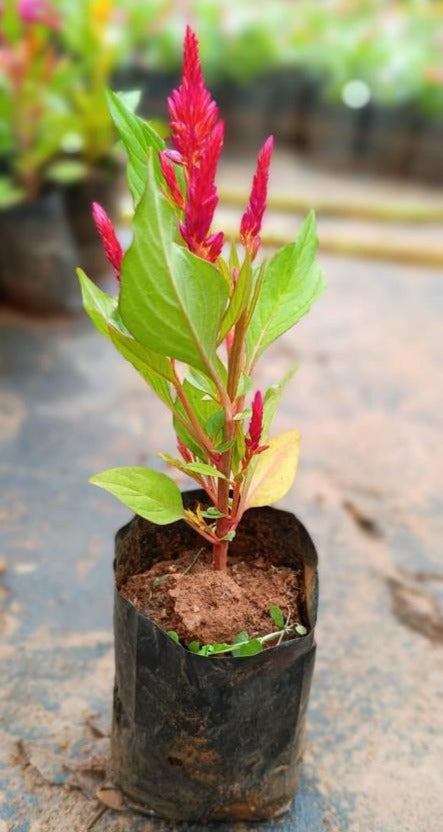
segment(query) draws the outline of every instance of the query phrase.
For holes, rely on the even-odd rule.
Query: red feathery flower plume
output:
[[[184,58],[182,82],[178,89],[174,90],[168,100],[168,104],[171,120],[170,124],[173,144],[182,158],[183,165],[188,168],[194,164],[198,164],[204,149],[204,144],[216,124],[218,116],[218,109],[205,85],[199,58],[198,43],[197,37],[191,28],[187,25],[184,43]]]
[[[274,141],[271,135],[264,144],[258,155],[256,171],[254,177],[249,202],[241,220],[240,235],[241,241],[244,246],[249,252],[252,260],[256,256],[260,243],[259,231],[260,232],[267,199],[267,189],[269,174],[269,170]]]
[[[172,199],[176,205],[184,211],[184,220],[180,224],[181,233],[189,249],[204,259],[214,262],[220,254],[224,239],[223,233],[209,234],[210,229],[218,199],[215,183],[216,169],[223,145],[224,124],[218,117],[218,109],[204,83],[198,50],[198,40],[189,25],[186,30],[184,45],[184,61],[182,81],[178,89],[174,90],[168,100],[172,140],[175,150],[160,153],[160,164]],[[182,194],[171,161],[183,165],[186,187],[186,197]]]
[[[250,420],[248,434],[245,439],[246,448],[247,450],[245,464],[247,464],[253,456],[262,452],[268,448],[268,445],[260,445],[261,438],[263,430],[263,398],[261,392],[256,391],[252,404],[252,415]]]
[[[99,203],[93,201],[92,208],[92,214],[97,230],[102,241],[104,251],[107,258],[114,270],[117,280],[120,280],[121,266],[123,255],[123,251],[117,237],[112,223],[107,213]]]
[[[199,164],[190,166],[185,209],[184,222],[180,224],[181,233],[190,250],[202,257],[211,261],[215,261],[219,255],[223,244],[223,232],[209,235],[212,220],[218,201],[217,193],[214,181],[218,159],[223,145],[223,134],[224,126],[223,122],[219,121],[206,140],[204,152],[201,156]]]

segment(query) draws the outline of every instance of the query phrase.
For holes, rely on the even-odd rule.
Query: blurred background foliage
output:
[[[205,72],[233,126],[233,135],[240,130],[228,108],[243,112],[243,123],[253,132],[274,132],[302,149],[317,147],[318,124],[307,125],[312,112],[326,107],[327,118],[346,122],[346,111],[369,112],[372,120],[377,107],[407,117],[409,129],[441,128],[443,105],[443,4],[434,0],[405,0],[399,3],[382,0],[325,0],[316,3],[279,0],[260,4],[247,0],[220,3],[209,0],[146,0],[5,0],[0,6],[0,200],[3,204],[35,197],[48,180],[70,185],[113,161],[115,139],[106,107],[105,87],[143,90],[141,108],[146,117],[165,117],[165,97],[178,78],[184,27],[190,21],[198,33]],[[246,108],[263,106],[266,98],[266,125],[250,119]]]

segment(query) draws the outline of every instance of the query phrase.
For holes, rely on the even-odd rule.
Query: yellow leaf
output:
[[[259,456],[248,487],[246,502],[248,507],[257,507],[272,504],[282,498],[290,489],[295,477],[299,455],[300,441],[300,432],[296,430],[290,430],[270,440],[268,449]]]

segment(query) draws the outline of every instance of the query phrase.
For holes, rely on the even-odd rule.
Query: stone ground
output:
[[[279,379],[295,358],[301,363],[279,415],[276,430],[299,426],[303,436],[301,462],[295,488],[283,502],[306,522],[318,546],[321,564],[321,601],[318,628],[318,655],[309,715],[309,740],[298,794],[291,813],[275,823],[232,826],[235,832],[255,829],[274,832],[441,832],[443,809],[443,592],[441,471],[443,467],[441,435],[442,394],[440,309],[443,298],[442,275],[424,268],[322,256],[330,286],[314,310],[267,355],[258,380],[263,386]],[[162,409],[134,372],[82,317],[39,320],[0,310],[2,383],[0,433],[2,490],[0,572],[1,697],[0,720],[0,832],[125,832],[166,832],[173,829],[164,822],[103,808],[94,798],[107,750],[113,667],[111,618],[113,534],[129,515],[121,505],[86,482],[91,473],[121,464],[155,464],[155,450],[173,450],[172,435]],[[228,829],[193,825],[187,830]]]

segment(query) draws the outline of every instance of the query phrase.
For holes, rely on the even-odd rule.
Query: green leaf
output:
[[[216,478],[226,479],[226,477],[223,473],[213,466],[203,462],[192,462],[184,464],[183,469],[186,472],[193,472],[207,476],[218,477]]]
[[[195,416],[202,427],[206,425],[209,419],[214,418],[216,421],[220,419],[224,412],[220,404],[211,397],[208,398],[202,390],[187,378],[183,381],[183,390]],[[179,401],[177,401],[177,408],[184,411],[183,407]]]
[[[238,633],[233,640],[234,645],[235,644],[242,644],[245,642],[249,641],[249,636],[247,632],[243,631],[239,633]],[[236,657],[240,655],[239,649],[237,649],[232,651],[232,655]]]
[[[234,539],[236,535],[236,531],[234,530],[230,530],[222,539],[225,541],[232,542]]]
[[[139,202],[145,189],[148,164],[148,152],[151,148],[155,153],[155,161],[154,166],[156,173],[157,180],[161,182],[158,158],[158,151],[165,149],[165,143],[152,126],[136,115],[129,109],[119,95],[107,90],[107,98],[109,110],[114,123],[128,154],[128,180],[135,208]]]
[[[285,622],[283,614],[279,606],[277,605],[272,605],[269,609],[269,613],[273,621],[278,628],[281,629],[284,627]]]
[[[158,396],[170,408],[175,409],[168,382],[174,380],[169,362],[165,357],[155,353],[136,341],[126,332],[122,323],[119,319],[117,298],[106,294],[88,278],[82,270],[78,268],[77,272],[80,282],[84,308],[99,332],[109,338],[125,359],[131,363]]]
[[[120,91],[114,93],[118,98],[120,102],[124,105],[126,109],[133,113],[135,112],[139,105],[141,100],[142,94],[142,90],[134,89],[136,90]]]
[[[234,417],[233,418],[234,421],[242,421],[252,416],[252,409],[249,407],[237,413],[236,413]]]
[[[201,373],[190,367],[187,375],[187,379],[191,382],[193,387],[201,391],[205,394],[209,395],[211,398],[216,399],[217,395],[217,391],[215,386],[211,380],[207,378],[208,377]]]
[[[172,630],[169,630],[165,632],[172,640],[178,644],[180,643],[179,637],[176,631]]]
[[[323,290],[325,285],[323,274],[316,260],[317,243],[315,217],[312,211],[305,220],[295,243],[289,244],[276,253],[266,266],[262,285],[248,332],[247,347],[249,365],[250,369],[264,350],[309,311],[310,307]]]
[[[225,419],[225,414],[223,410],[219,407],[207,420],[204,425],[204,428],[207,434],[214,440],[222,433],[224,425]]]
[[[86,312],[99,332],[106,337],[110,339],[110,334],[108,330],[108,324],[117,309],[118,301],[116,297],[109,295],[104,292],[91,280],[87,276],[82,269],[77,269],[77,275],[79,279],[82,295],[83,305]]]
[[[281,499],[288,491],[292,485],[295,475],[298,461],[300,442],[300,433],[296,430],[290,430],[270,440],[268,449],[263,452],[256,458],[256,462],[251,474],[247,479],[246,492],[246,503],[248,507],[269,505]]]
[[[255,638],[246,642],[239,647],[238,654],[240,656],[249,656],[254,655],[261,652],[263,648],[261,643],[259,639]]]
[[[207,430],[205,426],[209,419],[214,418],[219,420],[220,414],[224,420],[224,413],[219,403],[211,399],[207,399],[201,388],[194,383],[194,375],[189,374],[183,384],[183,389],[194,414],[200,424],[208,435],[212,436],[211,432]],[[199,458],[205,461],[207,457],[206,452],[197,444],[181,421],[175,417],[174,424],[174,428],[179,437],[189,449]],[[175,399],[175,410],[187,419],[184,407],[178,398]],[[192,378],[192,383],[188,380]]]
[[[295,627],[296,632],[300,635],[302,636],[306,635],[308,631],[307,628],[300,624],[296,624]]]
[[[178,486],[166,475],[151,469],[142,467],[122,467],[105,471],[90,478],[90,482],[102,488],[117,497],[123,504],[142,517],[156,524],[163,525],[171,523],[182,518],[184,513],[182,499]]]
[[[266,392],[264,397],[263,414],[263,419],[262,442],[267,438],[276,412],[289,381],[291,380],[298,368],[298,363],[295,363],[288,371],[280,382],[271,386]]]
[[[188,644],[188,650],[193,653],[199,653],[200,649],[200,643],[197,641],[193,641]]]
[[[226,643],[217,643],[209,646],[213,649],[211,649],[211,653],[215,654],[224,652],[232,646]]]
[[[228,516],[224,513],[219,511],[215,506],[211,506],[201,512],[201,514],[204,518],[211,519],[215,519],[222,518]]]
[[[235,438],[226,441],[221,444],[216,446],[216,451],[219,453],[223,453],[228,450],[229,450],[234,446],[235,442]]]
[[[243,396],[247,394],[252,389],[253,383],[252,379],[244,373],[242,372],[240,376],[239,382],[237,390],[237,396]]]
[[[144,345],[139,343],[129,335],[114,326],[108,326],[110,340],[125,359],[131,363],[158,396],[170,409],[174,410],[174,403],[171,393],[169,383],[173,381],[173,375],[169,361],[163,356],[150,350]]]
[[[226,652],[231,650],[231,645],[224,643],[217,644],[211,644],[202,646],[199,651],[199,655],[206,656],[208,657],[214,655]]]
[[[152,153],[148,165],[146,190],[136,210],[133,223],[134,240],[123,262],[119,307],[122,320],[127,328],[136,339],[155,351],[182,361],[212,377],[216,371],[217,363],[215,351],[217,334],[227,300],[228,290],[223,279],[214,265],[199,258],[175,242],[177,223],[174,209],[163,196],[155,181]]]
[[[238,250],[235,241],[231,242],[229,258],[229,266],[232,272],[233,268],[240,269],[240,263],[238,255]]]
[[[237,634],[233,640],[234,645],[235,644],[242,643],[250,640],[247,632],[243,631],[241,631],[241,632]]]
[[[240,467],[241,471],[242,460],[244,459],[246,448],[244,432],[241,428],[241,425],[236,431],[235,442],[233,454],[233,469],[236,473]]]

